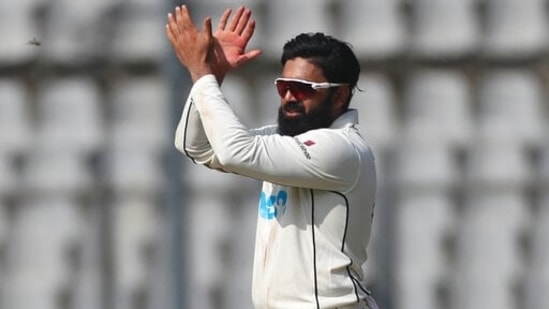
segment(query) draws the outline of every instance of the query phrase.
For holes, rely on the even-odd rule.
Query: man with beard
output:
[[[303,33],[288,41],[283,48],[281,77],[276,79],[275,86],[281,99],[278,124],[250,130],[241,123],[220,91],[220,84],[228,72],[243,65],[261,54],[260,50],[244,51],[254,31],[255,23],[250,17],[252,11],[240,7],[229,23],[230,10],[225,11],[216,30],[212,35],[211,18],[204,19],[202,31],[198,30],[191,20],[188,9],[184,5],[168,16],[167,35],[181,63],[190,73],[193,84],[176,132],[175,146],[196,163],[206,167],[262,180],[263,184],[259,200],[254,261],[252,297],[255,308],[378,308],[365,284],[362,266],[367,259],[366,249],[370,236],[376,188],[375,164],[372,152],[357,130],[357,111],[348,107],[360,72],[358,60],[347,44],[322,33]]]

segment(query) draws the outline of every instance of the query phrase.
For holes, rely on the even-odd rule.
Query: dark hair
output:
[[[316,65],[320,67],[328,81],[335,83],[346,83],[350,85],[351,90],[354,90],[357,84],[360,72],[360,64],[349,43],[341,41],[323,33],[318,32],[316,33],[303,33],[290,40],[284,45],[281,60],[283,66],[287,61],[298,57],[307,59]],[[351,91],[349,102],[353,92]]]

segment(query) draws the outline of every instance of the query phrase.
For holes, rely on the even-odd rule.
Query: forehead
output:
[[[294,78],[317,82],[322,82],[327,81],[323,73],[321,68],[308,60],[304,58],[295,58],[287,61],[284,66],[282,72],[282,77],[287,78]]]

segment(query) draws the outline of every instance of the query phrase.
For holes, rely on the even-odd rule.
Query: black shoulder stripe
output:
[[[313,255],[313,259],[314,287],[315,295],[316,309],[320,309],[319,297],[318,292],[317,270],[316,255],[316,251],[315,226],[315,219],[314,212],[315,214],[315,209],[314,190],[310,188],[311,200],[311,222],[312,224],[311,229],[312,233]]]
[[[330,191],[333,193],[338,195],[342,197],[345,202],[346,213],[345,220],[345,226],[343,235],[341,243],[341,252],[344,253],[344,251],[349,224],[350,208],[349,201],[347,197],[343,194],[340,192],[334,191]],[[353,261],[351,259],[349,264],[346,268],[348,274],[354,287],[354,291],[357,302],[357,304],[360,300],[358,293],[357,282],[356,278],[353,277],[350,267],[352,265]],[[361,285],[359,283],[358,286],[362,289]]]
[[[313,257],[314,277],[314,284],[315,294],[316,308],[320,309],[318,290],[317,272],[316,255],[315,230],[314,232],[314,212],[315,208],[314,197],[314,190],[311,189],[311,202],[312,210],[311,208],[312,224]],[[352,273],[350,266],[351,266],[353,262],[351,259],[350,262],[346,269],[350,279],[354,287],[354,293],[356,298],[356,302],[359,303],[360,302],[359,289],[368,295],[372,295]],[[340,192],[334,191],[329,191],[338,195],[344,199],[345,203],[346,212],[345,221],[345,226],[343,236],[341,242],[341,252],[345,253],[344,252],[345,244],[348,230],[350,213],[349,201],[347,197]]]
[[[188,153],[186,149],[188,129],[188,125],[191,112],[192,107],[193,109],[194,102],[192,98],[191,98],[189,103],[190,105],[188,109],[187,113],[185,116],[186,120],[185,125],[183,137],[183,152],[184,150],[186,156],[191,159],[193,163],[196,163],[195,159]]]
[[[348,230],[349,218],[349,202],[346,196],[340,192],[334,191],[329,191],[343,198],[345,202],[346,213],[345,222],[345,227],[342,240],[341,247],[341,253],[342,251],[343,253],[346,240]]]

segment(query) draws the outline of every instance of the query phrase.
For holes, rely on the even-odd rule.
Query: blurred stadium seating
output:
[[[255,126],[275,122],[278,99],[272,80],[279,74],[279,58],[283,42],[301,31],[323,31],[351,42],[362,64],[362,73],[352,106],[360,110],[360,131],[374,147],[379,171],[379,193],[366,271],[371,288],[382,309],[468,308],[549,309],[549,0],[250,0],[188,1],[196,21],[209,14],[218,19],[224,8],[245,4],[254,9],[258,30],[250,45],[263,49],[266,54],[243,70],[228,76],[222,88],[245,124]],[[164,206],[169,198],[169,184],[181,183],[182,228],[185,301],[189,308],[210,309],[251,308],[251,269],[258,188],[256,181],[200,168],[182,157],[175,174],[168,158],[173,152],[173,103],[180,112],[185,97],[173,99],[170,70],[177,65],[164,36],[165,17],[175,2],[147,0],[5,0],[0,3],[0,237],[0,309],[164,309],[161,291],[166,285],[166,245],[166,225],[174,222]]]

